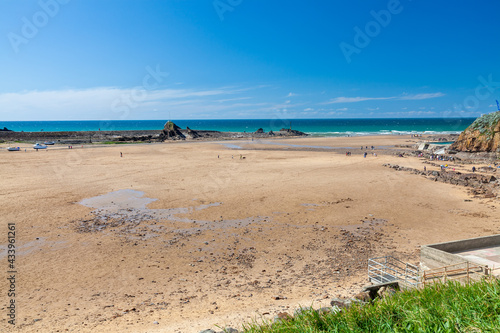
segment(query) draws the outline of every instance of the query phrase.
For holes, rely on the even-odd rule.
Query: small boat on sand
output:
[[[8,147],[7,150],[10,151],[20,151],[20,147]]]
[[[45,140],[44,145],[53,145],[56,143],[53,141],[46,141]]]
[[[33,145],[33,148],[37,150],[40,149],[45,149],[48,147],[45,145],[41,145],[43,144],[35,143],[37,144]]]

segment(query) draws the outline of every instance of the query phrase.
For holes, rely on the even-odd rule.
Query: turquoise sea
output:
[[[421,118],[411,119],[405,118],[403,119],[293,119],[289,120],[281,119],[195,120],[172,120],[182,128],[188,127],[192,129],[237,132],[253,132],[260,128],[267,132],[271,130],[276,131],[282,128],[292,128],[316,136],[376,135],[387,134],[441,134],[460,133],[473,122],[476,118]],[[14,131],[35,132],[69,131],[124,130],[161,130],[167,120],[124,120],[102,121],[95,121],[0,121],[0,128],[6,127]]]

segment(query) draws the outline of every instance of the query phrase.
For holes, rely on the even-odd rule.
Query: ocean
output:
[[[188,127],[197,130],[209,130],[231,132],[253,132],[260,128],[267,132],[271,130],[277,131],[283,128],[290,128],[304,132],[314,136],[381,135],[386,134],[448,134],[459,133],[469,126],[476,118],[447,118],[383,119],[376,119],[263,119],[194,120],[173,120],[175,124],[182,128]],[[132,130],[161,130],[167,120],[122,120],[102,121],[96,120],[93,121],[0,121],[0,128],[6,127],[11,130],[29,132],[87,131]]]

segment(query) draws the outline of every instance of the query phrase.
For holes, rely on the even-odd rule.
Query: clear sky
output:
[[[495,99],[500,99],[500,1],[429,1],[419,0],[350,1],[190,0],[0,0],[0,120],[204,119],[271,118],[276,116],[288,118],[465,117],[496,111]]]

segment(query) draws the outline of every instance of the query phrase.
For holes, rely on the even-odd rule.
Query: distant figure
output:
[[[234,159],[234,155],[232,155],[232,159]]]
[[[120,153],[120,157],[122,157],[123,156],[121,151]]]
[[[361,150],[363,150],[363,146],[361,146]]]
[[[218,154],[218,160],[220,158]]]
[[[424,166],[424,173],[426,170],[426,166]]]
[[[472,172],[474,173],[476,170],[475,166],[472,167]]]
[[[366,158],[367,154],[366,151],[364,154],[364,158]]]

